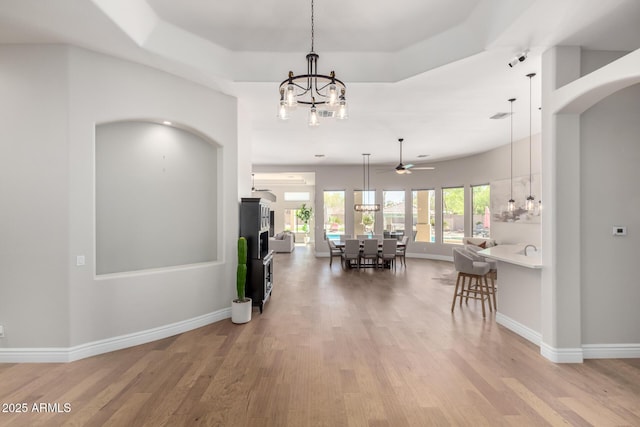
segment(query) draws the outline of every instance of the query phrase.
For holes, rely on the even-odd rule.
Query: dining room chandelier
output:
[[[347,119],[346,86],[342,81],[336,78],[334,70],[328,75],[319,74],[317,70],[319,57],[314,50],[314,0],[311,0],[311,51],[306,55],[307,67],[306,74],[294,75],[293,71],[289,71],[288,77],[279,86],[280,99],[279,103],[278,116],[281,120],[288,120],[291,111],[300,104],[309,108],[308,122],[309,126],[318,126],[321,118]]]
[[[370,155],[369,153],[363,153],[363,182],[362,203],[354,204],[354,211],[359,212],[378,212],[380,209],[380,204],[369,203],[370,191],[369,189],[370,171],[369,159]]]

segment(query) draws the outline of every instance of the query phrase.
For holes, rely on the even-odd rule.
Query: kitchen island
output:
[[[537,345],[541,345],[541,275],[542,263],[540,251],[528,247],[528,255],[524,254],[525,244],[519,245],[499,245],[482,250],[478,252],[482,256],[497,261],[498,282],[496,322],[529,340]]]

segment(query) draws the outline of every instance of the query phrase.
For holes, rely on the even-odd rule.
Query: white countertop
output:
[[[498,245],[479,251],[478,254],[495,260],[509,263],[528,268],[537,269],[543,268],[542,267],[541,251],[534,252],[532,247],[528,251],[529,255],[527,256],[523,255],[523,250],[526,245],[522,244],[523,245]]]

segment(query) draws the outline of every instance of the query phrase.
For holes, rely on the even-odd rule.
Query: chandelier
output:
[[[307,74],[295,75],[289,70],[288,78],[281,83],[279,87],[280,98],[278,116],[282,120],[287,120],[291,111],[299,104],[309,107],[308,126],[318,126],[320,117],[334,117],[340,119],[347,119],[347,107],[345,95],[346,87],[344,83],[335,77],[335,72],[331,71],[329,75],[318,74],[317,70],[319,55],[314,52],[314,1],[311,0],[311,51],[306,55],[307,67]]]
[[[380,204],[370,203],[369,199],[370,195],[369,184],[370,175],[369,166],[369,153],[363,153],[363,182],[362,203],[356,204],[354,206],[354,211],[359,212],[378,212],[380,209]]]

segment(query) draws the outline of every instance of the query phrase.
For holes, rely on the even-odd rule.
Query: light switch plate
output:
[[[84,266],[85,264],[85,256],[81,255],[79,255],[78,257],[77,255],[76,264],[78,266]]]

